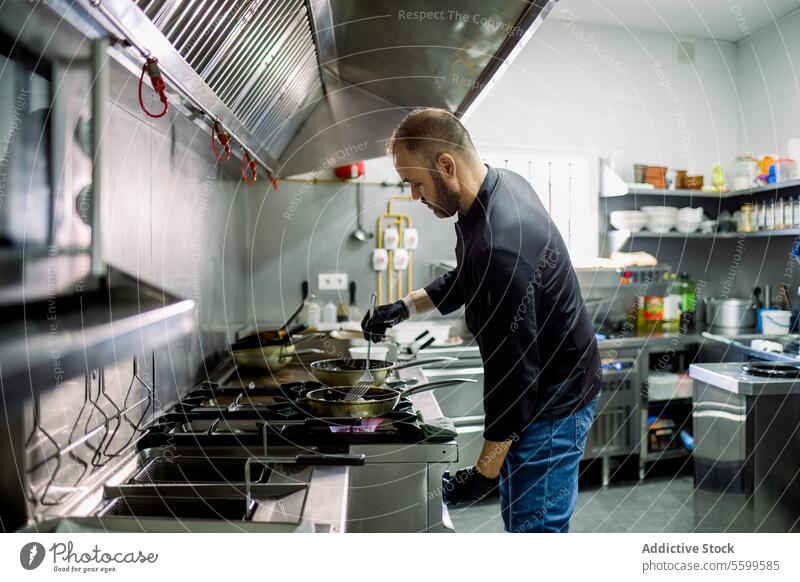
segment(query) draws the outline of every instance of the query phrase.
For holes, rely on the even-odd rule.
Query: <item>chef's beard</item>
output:
[[[442,178],[436,170],[431,170],[431,173],[436,191],[436,200],[435,204],[428,200],[428,205],[436,216],[440,218],[447,218],[455,215],[459,208],[459,204],[460,194],[447,186]]]

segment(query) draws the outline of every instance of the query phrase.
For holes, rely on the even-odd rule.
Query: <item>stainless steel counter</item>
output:
[[[697,532],[791,532],[800,529],[800,483],[797,479],[800,463],[797,453],[798,436],[797,427],[800,420],[800,383],[792,379],[772,379],[746,374],[741,369],[744,362],[690,365],[690,375],[694,380],[693,411],[693,434],[695,445],[693,452],[695,491],[693,497]]]
[[[690,377],[698,381],[703,382],[732,393],[748,396],[800,394],[800,382],[788,380],[778,380],[751,375],[742,371],[743,362],[735,363],[717,363],[691,364],[689,371]]]
[[[623,337],[611,338],[599,341],[598,346],[601,351],[608,351],[617,349],[642,348],[654,349],[668,346],[679,347],[694,343],[702,344],[706,343],[723,344],[723,341],[702,335],[703,330],[693,330],[688,333],[671,332],[633,333]],[[751,356],[769,359],[795,361],[799,359],[791,355],[767,352],[748,347],[751,340],[760,339],[773,341],[783,344],[790,339],[800,339],[800,335],[771,336],[755,333],[743,333],[734,335],[720,334],[715,334],[722,338],[739,342],[745,344]]]

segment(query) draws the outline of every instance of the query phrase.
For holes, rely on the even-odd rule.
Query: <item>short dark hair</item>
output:
[[[387,144],[387,154],[392,155],[401,144],[408,151],[416,154],[429,165],[430,170],[434,168],[436,159],[439,154],[448,151],[456,150],[460,153],[478,154],[467,130],[455,115],[444,109],[438,108],[418,108],[409,113],[401,122],[394,131]]]

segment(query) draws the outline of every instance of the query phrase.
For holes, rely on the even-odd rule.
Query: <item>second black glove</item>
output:
[[[363,318],[361,325],[364,336],[368,341],[377,342],[385,340],[387,329],[396,325],[409,318],[409,311],[405,304],[401,299],[393,303],[383,305],[376,307],[372,314],[368,313]]]
[[[499,484],[499,477],[493,478],[488,478],[481,474],[475,466],[471,466],[457,471],[454,477],[450,478],[449,475],[443,480],[444,496],[445,501],[450,505],[458,505],[478,502],[490,495],[495,491]]]

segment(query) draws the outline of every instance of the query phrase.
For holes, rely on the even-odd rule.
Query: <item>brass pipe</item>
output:
[[[413,198],[406,196],[393,196],[387,202],[387,213],[379,215],[377,219],[377,227],[378,235],[376,241],[376,248],[383,248],[383,220],[390,218],[396,219],[391,224],[399,227],[399,243],[403,241],[404,234],[403,230],[405,221],[408,228],[412,228],[412,221],[410,216],[392,211],[392,202],[406,202],[413,201]],[[393,266],[393,259],[394,253],[390,249],[388,253],[387,279],[388,299],[391,303],[393,297],[392,275],[394,271]],[[383,272],[378,270],[376,287],[379,303],[383,303]],[[309,180],[291,179],[283,181],[291,181],[319,183],[338,183],[357,182],[352,180],[319,180],[315,179]],[[410,293],[412,288],[411,253],[409,253],[409,263],[407,271],[407,286]],[[398,275],[397,287],[398,299],[402,297],[402,278]],[[365,184],[384,186],[392,186],[386,183],[375,183],[359,182]]]
[[[299,178],[283,178],[280,182],[298,183],[325,184],[361,184],[367,186],[375,186],[389,188],[401,187],[405,185],[401,183],[375,182],[371,182],[359,180],[346,179],[312,178],[307,179]]]
[[[412,228],[412,223],[411,218],[407,215],[399,213],[380,214],[377,220],[378,237],[376,242],[377,248],[383,248],[383,220],[390,218],[396,219],[390,224],[393,226],[398,226],[400,233],[399,242],[403,240],[403,221],[407,222],[407,228]],[[394,297],[392,279],[394,273],[393,262],[394,251],[388,250],[388,261],[389,261],[387,277],[388,301],[391,302]],[[378,297],[379,302],[383,303],[382,288],[382,272],[379,270],[377,275],[378,279],[377,283]],[[397,287],[398,299],[402,296],[402,278],[398,277]],[[411,290],[413,279],[410,272],[407,275],[407,281],[408,289]]]

